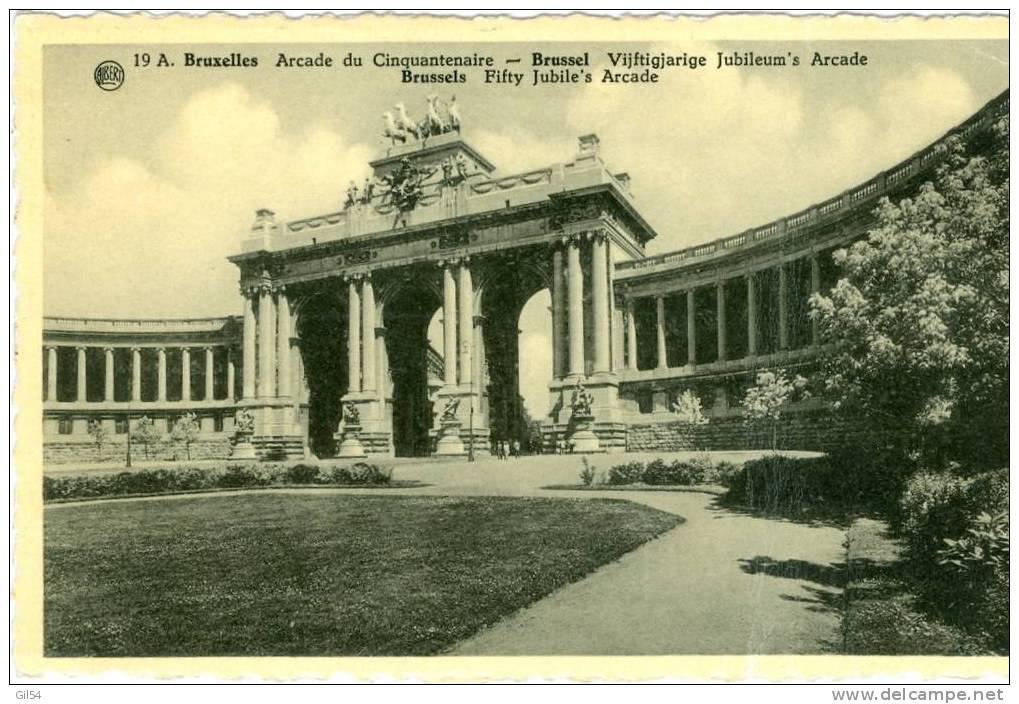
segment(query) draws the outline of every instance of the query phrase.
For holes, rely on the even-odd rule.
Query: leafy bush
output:
[[[947,473],[920,472],[913,476],[907,483],[901,498],[901,532],[906,542],[908,555],[913,562],[927,566],[933,564],[937,552],[943,547],[945,539],[959,537],[965,530],[967,522],[965,500],[966,489],[969,483],[966,479]]]
[[[320,471],[318,466],[307,464],[298,464],[286,468],[286,482],[292,484],[311,484],[316,483],[319,479]]]
[[[659,485],[676,484],[676,474],[672,471],[675,464],[669,466],[661,459],[655,459],[645,465],[640,474],[638,481],[651,485]]]
[[[583,466],[580,475],[581,482],[585,486],[590,486],[593,484],[595,475],[595,469],[590,464],[586,457],[582,459]]]
[[[391,479],[392,472],[391,468],[383,468],[373,464],[362,462],[357,462],[350,468],[351,484],[367,484],[372,485],[387,484]]]
[[[713,474],[709,483],[718,484],[727,487],[732,487],[736,482],[742,473],[742,465],[726,461],[721,461],[712,466]]]
[[[270,463],[257,463],[241,465],[230,465],[205,469],[190,467],[158,468],[102,475],[60,476],[43,476],[43,496],[46,501],[174,492],[216,489],[228,489],[301,484],[345,485],[384,485],[391,481],[391,469],[360,461],[350,467],[332,466],[325,469],[309,464],[286,465]]]
[[[910,479],[902,496],[902,533],[906,543],[906,556],[925,606],[978,636],[989,648],[999,652],[1006,652],[1008,647],[1008,562],[1009,558],[1008,475],[1005,469],[964,478],[948,472],[921,472]]]
[[[825,498],[831,495],[832,469],[826,458],[797,458],[780,455],[768,455],[745,463],[739,476],[732,481],[731,493],[748,506],[772,513],[785,514],[799,514],[824,502]]]
[[[659,457],[645,464],[638,461],[633,461],[612,467],[609,472],[608,484],[619,485],[639,483],[655,486],[675,485],[686,486],[713,484],[721,484],[727,487],[741,471],[741,466],[725,461],[715,462],[706,456],[686,459],[678,459],[668,463]],[[584,482],[584,472],[581,477]]]
[[[644,464],[637,461],[632,461],[625,464],[617,465],[612,467],[609,472],[608,479],[608,484],[613,485],[621,485],[638,483],[640,481],[644,471]]]

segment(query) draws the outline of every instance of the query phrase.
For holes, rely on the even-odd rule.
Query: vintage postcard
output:
[[[714,17],[281,17],[98,15],[66,19],[28,12],[12,23],[16,306],[14,670],[25,677],[93,676],[470,681],[558,678],[579,681],[856,681],[869,677],[1004,683],[1009,657],[1008,372],[1009,36],[1007,16],[905,17],[738,15]]]

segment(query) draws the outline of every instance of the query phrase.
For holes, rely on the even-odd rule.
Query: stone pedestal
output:
[[[343,429],[340,434],[341,440],[340,444],[338,448],[337,456],[343,458],[361,458],[366,456],[365,449],[359,438],[361,426],[352,424],[345,424]]]
[[[241,460],[254,460],[259,459],[252,441],[253,432],[249,431],[237,431],[235,434],[235,441],[231,452],[230,459]]]
[[[566,441],[574,453],[594,453],[603,451],[598,438],[594,431],[594,423],[595,419],[593,415],[574,415],[570,423],[570,432]]]
[[[443,420],[441,423],[441,433],[437,443],[435,455],[445,457],[459,457],[466,456],[464,445],[460,436],[461,422],[456,419],[451,420]]]

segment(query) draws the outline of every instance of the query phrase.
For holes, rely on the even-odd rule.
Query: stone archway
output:
[[[408,273],[398,281],[390,282],[383,295],[383,324],[386,330],[386,350],[392,391],[390,409],[393,453],[397,456],[428,456],[432,449],[431,430],[433,423],[433,406],[429,391],[429,367],[438,364],[428,339],[428,327],[433,316],[442,303],[427,271],[420,270]]]
[[[335,292],[323,292],[310,295],[300,302],[297,333],[301,341],[300,349],[308,386],[308,442],[311,452],[318,457],[333,457],[336,450],[335,434],[342,415],[341,399],[347,391],[347,366],[346,329],[348,325],[345,302],[340,294]]]
[[[547,255],[543,249],[518,250],[494,256],[485,261],[484,275],[480,282],[480,308],[484,321],[483,333],[486,374],[486,394],[489,426],[493,440],[518,440],[526,446],[529,431],[527,424],[528,418],[520,391],[519,323],[522,308],[538,292],[551,287],[550,272],[546,263]]]

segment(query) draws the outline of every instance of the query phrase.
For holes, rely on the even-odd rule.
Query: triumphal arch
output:
[[[523,305],[538,292],[548,290],[552,367],[547,406],[539,420],[545,451],[567,440],[579,451],[727,449],[766,447],[744,421],[739,403],[762,369],[786,369],[807,374],[831,346],[809,318],[808,298],[833,286],[839,275],[832,253],[868,234],[879,199],[910,196],[935,173],[957,138],[978,152],[988,147],[993,126],[1010,109],[1007,90],[940,139],[855,187],[772,222],[680,250],[645,257],[645,244],[655,236],[630,192],[630,178],[603,164],[596,135],[581,136],[571,161],[502,177],[462,130],[457,105],[429,98],[427,116],[416,123],[401,104],[383,117],[389,146],[371,165],[372,175],[361,184],[351,183],[338,211],[288,222],[260,209],[232,261],[239,267],[244,316],[175,320],[47,317],[43,329],[44,450],[48,463],[130,455],[130,431],[147,418],[164,438],[148,451],[161,458],[176,458],[171,431],[182,417],[195,415],[202,439],[188,450],[210,458],[237,455],[239,416],[253,429],[249,457],[461,454],[486,451],[492,439],[523,439],[527,432],[519,386],[518,322]],[[825,416],[825,400],[815,396],[787,418],[781,445],[789,449],[817,449],[852,438],[850,429]],[[675,401],[687,393],[695,395],[710,421],[694,435],[676,424]],[[442,325],[441,343],[429,329],[438,314]],[[98,447],[92,428],[105,429],[105,445]]]
[[[640,214],[629,191],[627,174],[611,172],[601,159],[596,135],[581,136],[573,161],[523,173],[496,178],[493,165],[460,132],[458,119],[421,126],[417,134],[387,130],[393,144],[371,164],[372,174],[362,185],[350,184],[343,210],[284,223],[269,209],[259,211],[241,252],[230,259],[239,267],[244,306],[243,357],[244,379],[242,401],[255,416],[255,445],[299,455],[306,438],[315,447],[344,441],[344,423],[358,426],[357,439],[367,453],[430,454],[453,427],[461,442],[445,442],[451,453],[487,450],[491,437],[515,437],[522,414],[518,383],[518,320],[522,308],[535,292],[548,288],[551,294],[553,372],[543,433],[549,440],[570,434],[578,388],[599,449],[623,449],[626,427],[619,411],[618,390],[623,344],[623,321],[616,302],[614,278],[617,262],[643,257],[645,244],[656,235]],[[426,329],[436,309],[442,309],[442,350],[430,350]],[[429,384],[429,369],[440,366],[437,383]]]

